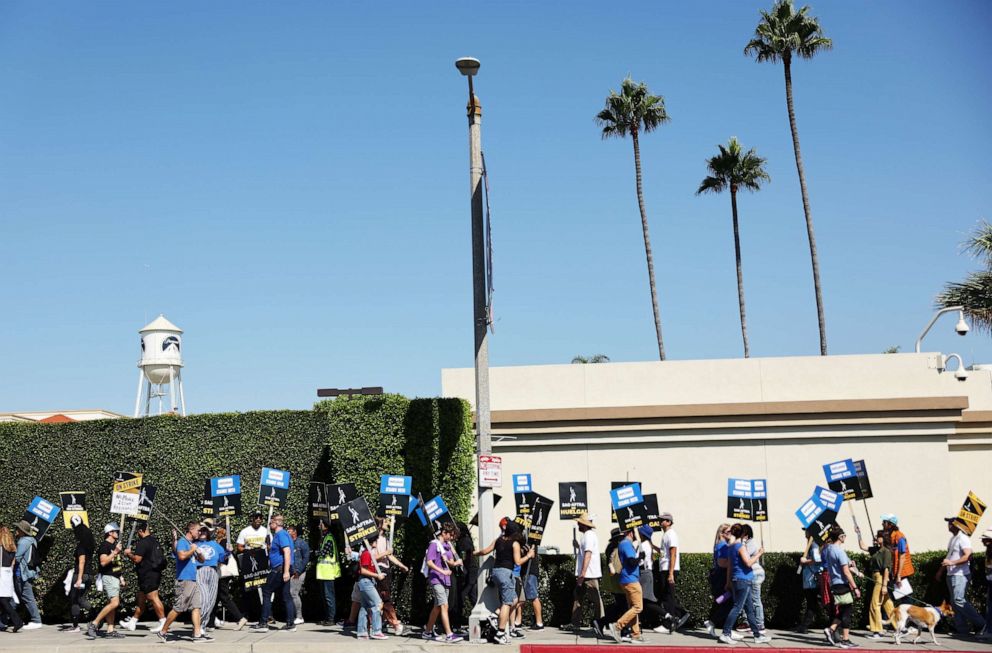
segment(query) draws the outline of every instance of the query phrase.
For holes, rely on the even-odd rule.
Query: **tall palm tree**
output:
[[[650,94],[647,84],[635,82],[628,77],[622,81],[620,92],[611,90],[605,102],[605,108],[597,114],[596,121],[602,128],[603,139],[614,137],[622,138],[630,135],[633,143],[637,199],[640,213],[647,264],[653,314],[660,360],[665,360],[663,340],[647,214],[643,194],[639,136],[641,132],[647,133],[653,131],[669,120],[663,97]]]
[[[792,0],[777,0],[769,12],[761,11],[762,18],[755,30],[754,36],[744,49],[744,54],[756,57],[757,62],[773,62],[782,61],[784,69],[787,106],[796,163],[800,184],[812,265],[819,331],[821,356],[827,354],[826,331],[818,257],[813,224],[794,108],[791,69],[793,55],[809,60],[820,52],[832,48],[832,40],[825,37],[817,18],[808,15],[809,7],[804,6],[796,12]]]
[[[701,183],[695,194],[707,192],[719,193],[729,189],[731,200],[733,229],[741,326],[745,358],[750,355],[745,306],[737,201],[737,191],[742,188],[751,191],[759,190],[762,183],[770,181],[770,177],[764,169],[766,160],[756,154],[753,148],[745,152],[736,137],[732,137],[726,146],[718,145],[720,153],[707,161],[707,167],[710,174]]]
[[[963,281],[948,283],[935,301],[939,308],[962,305],[975,326],[988,333],[992,333],[992,224],[983,221],[964,244],[964,249],[982,262],[983,269],[969,273]]]

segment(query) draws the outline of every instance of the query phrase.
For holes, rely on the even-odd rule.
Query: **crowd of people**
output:
[[[135,522],[134,541],[124,544],[117,523],[105,524],[100,542],[77,514],[70,520],[76,549],[62,581],[72,621],[62,629],[91,639],[124,637],[120,630],[134,630],[151,616],[150,631],[163,641],[177,639],[172,629],[180,616],[189,615],[192,642],[207,642],[216,627],[267,633],[274,629],[273,606],[279,600],[285,617],[279,630],[293,632],[303,620],[302,591],[309,573],[315,575],[322,626],[341,626],[362,641],[406,633],[392,600],[393,575],[411,570],[392,550],[388,520],[377,519],[378,531],[354,551],[326,518],[318,521],[317,545],[311,553],[303,525],[286,525],[281,514],[272,515],[266,526],[262,512],[255,511],[235,538],[212,520],[188,521],[183,532],[172,530],[171,545],[165,549],[146,520]],[[681,565],[680,543],[672,513],[660,514],[660,528],[613,529],[603,549],[594,518],[586,513],[576,519],[575,574],[571,619],[562,629],[580,632],[586,607],[592,607],[591,627],[597,638],[611,638],[618,643],[643,641],[642,629],[672,634],[684,628],[691,616],[679,600]],[[493,555],[493,565],[488,578],[499,606],[491,619],[491,640],[501,644],[523,636],[523,611],[528,605],[534,614],[530,629],[544,630],[538,587],[541,559],[519,522],[504,517],[497,539],[477,549],[465,524],[444,523],[424,553],[421,569],[432,605],[420,637],[447,643],[461,642],[476,593],[479,559]],[[882,639],[886,628],[900,628],[899,605],[917,602],[907,581],[916,572],[907,536],[900,530],[898,516],[886,514],[872,542],[866,544],[858,531],[858,547],[869,555],[865,570],[858,569],[847,553],[847,533],[834,523],[820,545],[810,538],[798,568],[805,606],[795,632],[808,633],[818,617],[825,621],[824,638],[838,648],[858,648],[851,638],[854,602],[864,590],[868,599],[868,638]],[[762,599],[764,549],[748,523],[721,524],[716,531],[709,581],[713,601],[703,627],[722,644],[734,645],[749,631],[755,644],[770,642]],[[0,526],[0,630],[20,631],[43,627],[33,585],[39,573],[38,544],[27,521],[10,528]],[[972,542],[954,518],[947,518],[950,541],[938,575],[945,584],[956,631],[991,637],[992,614],[981,615],[965,598],[971,578]],[[174,563],[176,583],[172,605],[167,609],[159,595],[163,571]],[[131,577],[136,580],[136,602],[132,615],[121,620],[121,591]],[[992,610],[992,529],[980,536],[986,551],[984,574],[990,588],[987,606]],[[345,578],[353,578],[349,615],[338,621],[337,598]],[[257,587],[243,589],[239,577],[263,558],[267,567],[251,571]],[[87,597],[93,587],[107,598],[99,610],[92,610]],[[604,592],[614,599],[604,607]]]

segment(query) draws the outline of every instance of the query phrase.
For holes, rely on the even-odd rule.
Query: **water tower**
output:
[[[142,385],[145,386],[144,416],[150,416],[153,398],[158,400],[158,414],[162,414],[163,398],[169,397],[169,412],[186,416],[185,403],[182,383],[181,370],[183,366],[181,350],[181,336],[183,331],[161,315],[139,331],[141,338],[141,358],[138,363],[139,377],[134,417],[141,416]],[[164,388],[168,384],[168,391]]]

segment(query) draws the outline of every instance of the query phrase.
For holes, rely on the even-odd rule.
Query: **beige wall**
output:
[[[818,484],[825,485],[822,464],[845,458],[865,459],[876,497],[867,503],[875,528],[882,512],[897,512],[915,550],[944,548],[948,537],[941,517],[955,512],[969,489],[992,503],[992,412],[986,421],[962,422],[962,416],[992,407],[992,373],[976,370],[964,383],[937,369],[938,354],[884,355],[493,368],[491,376],[495,452],[503,456],[505,485],[498,515],[512,511],[509,479],[513,473],[531,472],[537,492],[557,500],[557,482],[586,480],[593,511],[608,530],[610,481],[630,479],[642,482],[645,492],[658,492],[662,509],[672,511],[686,551],[709,551],[716,525],[725,520],[727,477],[768,478],[770,519],[764,528],[770,550],[797,550],[804,540],[794,512]],[[442,371],[443,394],[474,400],[472,369]],[[572,523],[558,520],[556,508],[544,542],[569,551]],[[644,418],[619,418],[608,409],[620,407],[657,407]],[[867,535],[864,505],[854,504],[859,524]],[[838,522],[852,531],[849,507],[844,507]],[[794,402],[820,402],[818,409],[793,410]],[[992,523],[988,514],[981,527]]]

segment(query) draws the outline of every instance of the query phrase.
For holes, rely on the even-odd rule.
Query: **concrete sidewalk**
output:
[[[459,647],[480,650],[488,648],[510,651],[548,646],[559,651],[600,644],[600,650],[630,647],[648,650],[663,647],[674,653],[677,648],[715,649],[748,648],[783,649],[831,650],[818,630],[805,636],[785,631],[771,631],[772,643],[763,645],[747,644],[750,637],[733,647],[720,644],[700,629],[673,635],[645,632],[645,644],[619,645],[609,640],[597,640],[590,629],[577,635],[550,627],[542,631],[526,631],[526,637],[506,646],[440,643],[422,640],[418,631],[400,637],[392,636],[386,641],[358,642],[352,631],[343,631],[339,628],[304,624],[294,633],[271,631],[267,635],[219,628],[213,632],[214,641],[193,644],[189,639],[190,626],[178,625],[172,631],[183,639],[167,644],[160,643],[156,636],[141,628],[134,632],[123,631],[126,638],[87,640],[83,635],[60,632],[58,626],[46,626],[42,629],[14,634],[7,632],[0,633],[0,650],[4,653],[132,653],[138,651],[209,651],[215,653],[325,653],[337,651],[343,653],[356,650],[386,652],[438,652]],[[901,650],[967,651],[992,652],[992,643],[972,639],[937,635],[940,646],[932,646],[927,633],[916,646],[904,638]],[[891,637],[881,641],[867,640],[858,630],[851,638],[865,649],[897,650]]]

